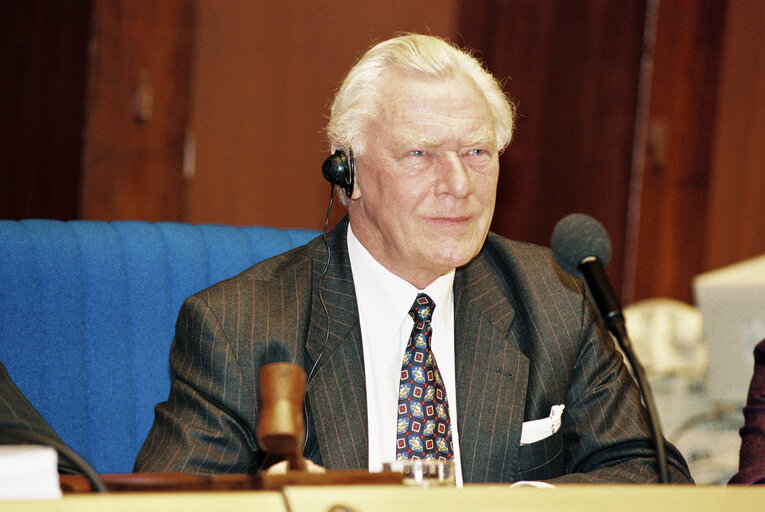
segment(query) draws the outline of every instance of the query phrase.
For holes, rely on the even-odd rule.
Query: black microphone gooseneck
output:
[[[571,214],[562,219],[555,227],[552,238],[552,247],[555,258],[561,267],[570,274],[584,280],[604,323],[616,340],[626,357],[633,371],[645,404],[656,450],[657,465],[661,483],[669,483],[665,442],[660,426],[658,414],[648,380],[643,367],[633,350],[631,341],[628,335],[621,307],[603,267],[610,261],[611,243],[605,228],[595,219],[583,214]]]

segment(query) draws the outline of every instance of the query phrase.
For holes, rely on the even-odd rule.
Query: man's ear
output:
[[[361,198],[363,194],[362,186],[361,185],[361,181],[359,178],[359,160],[357,155],[353,155],[353,187],[351,195],[348,197],[349,201],[357,200]],[[361,166],[363,170],[363,163]]]
[[[354,184],[353,188],[352,193],[349,199],[352,200],[359,200],[362,196],[362,189],[358,173],[355,173],[354,178]]]

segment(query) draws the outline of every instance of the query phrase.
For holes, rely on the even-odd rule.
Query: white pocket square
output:
[[[552,405],[549,417],[536,420],[528,421],[523,423],[520,444],[521,446],[534,443],[544,439],[554,434],[560,429],[561,423],[561,418],[565,405]]]

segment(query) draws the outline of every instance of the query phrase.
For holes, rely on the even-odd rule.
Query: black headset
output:
[[[327,321],[326,336],[318,355],[306,377],[304,404],[304,421],[307,426],[307,406],[308,386],[322,357],[329,338],[329,314],[323,298],[323,281],[331,261],[331,250],[326,236],[334,194],[334,185],[339,186],[349,198],[352,194],[355,176],[353,152],[350,146],[348,154],[341,150],[337,150],[322,163],[322,176],[333,185],[330,190],[329,201],[322,235],[327,252],[327,259],[319,281],[319,299]],[[304,444],[308,441],[309,428],[305,428],[305,435]]]
[[[348,198],[352,195],[355,177],[353,152],[350,147],[348,156],[343,150],[337,150],[324,161],[322,165],[322,174],[326,180],[344,190]]]

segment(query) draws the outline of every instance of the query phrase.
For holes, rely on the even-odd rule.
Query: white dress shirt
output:
[[[422,291],[389,271],[376,261],[355,237],[349,223],[347,237],[349,255],[356,293],[361,328],[366,384],[369,440],[369,471],[381,471],[384,463],[395,462],[398,395],[402,362],[404,354],[414,322],[408,313],[418,293],[423,292],[430,296],[436,305],[431,323],[432,329],[431,347],[446,388],[453,442],[456,483],[461,486],[462,481],[457,423],[454,342],[454,329],[453,288],[454,270],[440,277]]]

